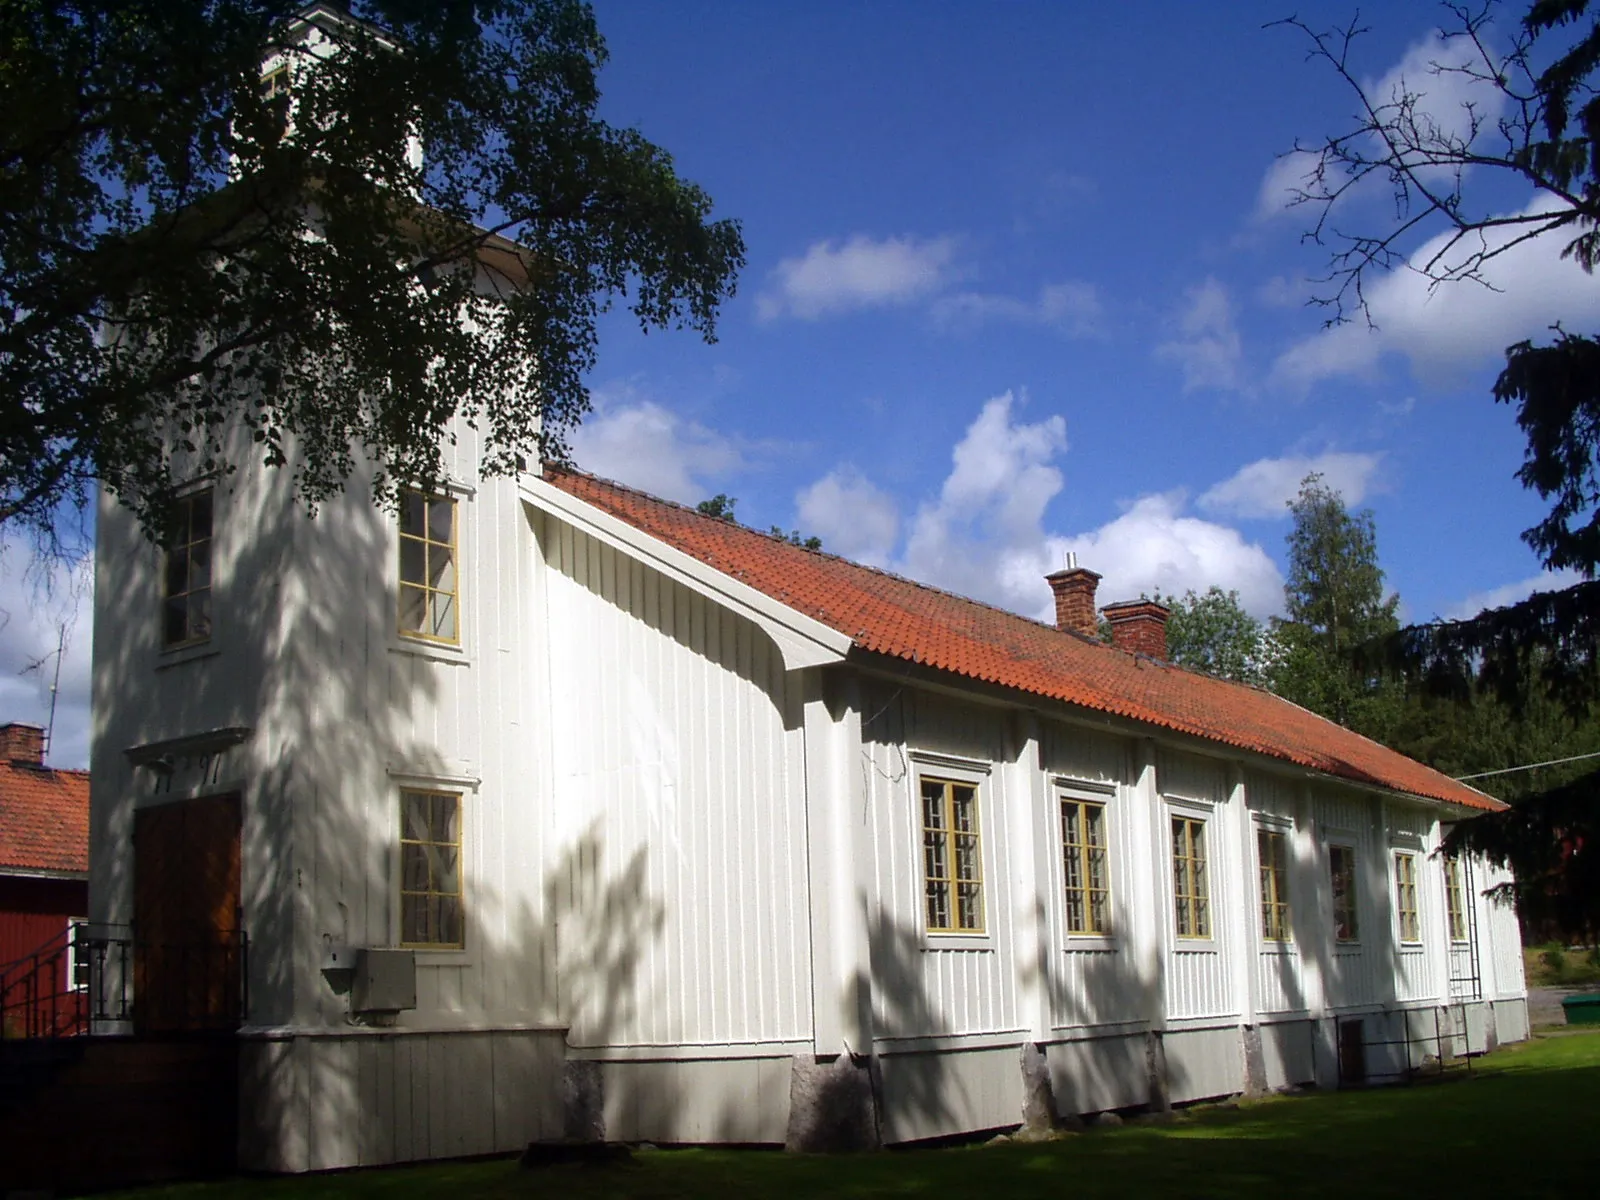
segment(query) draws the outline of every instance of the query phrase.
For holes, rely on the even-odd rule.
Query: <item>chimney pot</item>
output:
[[[1095,594],[1101,575],[1084,568],[1074,565],[1045,577],[1055,596],[1056,627],[1064,631],[1078,633],[1091,638],[1097,637]]]
[[[19,723],[8,723],[0,727],[0,758],[20,765],[43,766],[44,732],[40,727]]]
[[[1120,649],[1161,661],[1167,661],[1166,625],[1171,612],[1168,608],[1153,601],[1142,599],[1107,605],[1101,610],[1110,624],[1113,642]]]

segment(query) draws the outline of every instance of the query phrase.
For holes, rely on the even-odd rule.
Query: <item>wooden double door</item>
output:
[[[134,834],[134,927],[133,932],[134,1024],[137,1032],[150,1033],[234,1029],[243,1020],[245,939],[241,925],[241,805],[237,794],[175,802],[136,810]]]

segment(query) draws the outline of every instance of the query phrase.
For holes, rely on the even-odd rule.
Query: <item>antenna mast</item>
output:
[[[48,755],[53,739],[53,729],[55,720],[60,677],[66,636],[66,623],[64,622],[59,626],[58,645],[54,675],[50,690],[50,707],[48,724],[44,740],[44,753]]]

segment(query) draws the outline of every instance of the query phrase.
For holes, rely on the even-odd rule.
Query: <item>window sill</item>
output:
[[[390,642],[388,649],[390,653],[410,656],[432,661],[467,666],[471,665],[471,657],[465,647],[397,637]]]
[[[1062,948],[1066,953],[1079,952],[1109,952],[1116,951],[1121,947],[1118,939],[1113,936],[1068,934]]]
[[[1274,939],[1261,939],[1260,946],[1260,952],[1264,955],[1273,955],[1281,957],[1290,957],[1298,954],[1298,947],[1294,941]]]
[[[1187,954],[1220,954],[1220,947],[1214,938],[1183,938],[1175,940],[1173,947],[1174,953]]]
[[[413,948],[417,968],[449,966],[471,966],[475,961],[475,956],[467,949],[441,949]]]
[[[953,934],[925,932],[922,947],[923,951],[993,951],[997,947],[993,934]]]
[[[155,664],[155,670],[161,670],[191,662],[220,655],[221,649],[213,642],[207,641],[160,651]]]

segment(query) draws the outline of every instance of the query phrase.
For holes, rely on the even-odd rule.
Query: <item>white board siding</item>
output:
[[[241,1085],[250,1102],[241,1109],[240,1164],[245,1170],[298,1171],[345,1168],[513,1151],[533,1140],[558,1136],[561,1131],[562,1040],[559,1032],[483,1031],[450,1033],[363,1032],[264,1040],[246,1037],[240,1044]]]
[[[1205,950],[1179,947],[1169,955],[1167,977],[1167,1016],[1178,1020],[1231,1014],[1237,1011],[1231,994],[1225,951],[1220,948]],[[1227,942],[1225,935],[1218,942]]]
[[[803,749],[798,688],[771,640],[753,624],[564,523],[548,517],[541,522],[548,610],[555,837],[574,860],[564,879],[559,941],[563,1005],[574,1045],[741,1044],[805,1039],[810,1033]]]
[[[1486,987],[1486,995],[1501,999],[1525,999],[1526,991],[1520,927],[1514,906],[1510,901],[1484,895],[1481,899],[1480,918],[1481,953],[1488,962],[1493,980]],[[1480,863],[1477,875],[1480,892],[1510,881],[1510,872]]]
[[[1022,1025],[1017,1006],[1013,916],[1008,902],[1011,861],[1009,804],[1029,802],[1029,795],[1008,796],[1005,771],[998,769],[1006,750],[1005,718],[994,709],[948,701],[908,686],[897,688],[874,680],[862,688],[862,751],[877,893],[871,915],[874,1025],[877,1038],[897,1038],[1015,1031]],[[979,948],[953,948],[926,934],[918,769],[912,755],[917,750],[955,757],[989,769],[979,786],[979,816],[983,858],[986,944]]]

